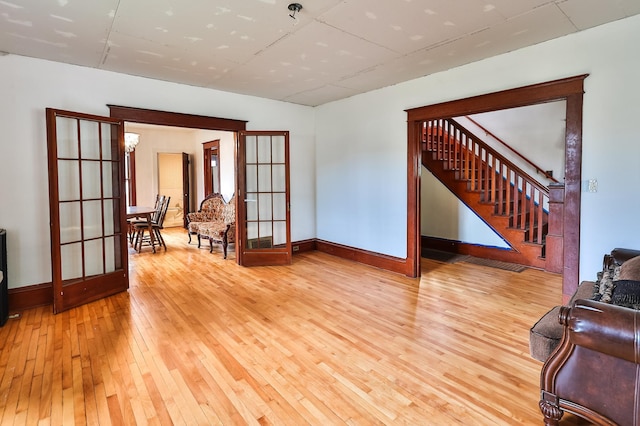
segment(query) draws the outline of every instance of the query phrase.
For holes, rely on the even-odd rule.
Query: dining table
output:
[[[156,210],[156,207],[143,206],[139,206],[136,205],[132,206],[127,206],[126,213],[126,219],[139,218],[145,218],[148,228],[150,239],[150,243],[152,247],[153,253],[155,253],[155,237],[153,231],[152,217]],[[135,248],[140,253],[142,246],[142,242],[140,242],[139,248]]]

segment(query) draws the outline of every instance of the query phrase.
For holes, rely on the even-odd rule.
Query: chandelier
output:
[[[127,132],[126,134],[125,132],[125,151],[126,153],[130,153],[134,151],[136,146],[139,142],[139,134],[135,133],[131,133]]]

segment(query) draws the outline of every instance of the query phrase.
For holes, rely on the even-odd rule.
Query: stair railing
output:
[[[495,214],[509,217],[511,228],[524,230],[524,242],[542,244],[546,235],[549,199],[549,190],[454,120],[450,119],[426,120],[423,125],[423,150],[431,152],[435,159],[443,161],[447,169],[455,170],[458,179],[467,181],[469,190],[479,192],[483,202],[495,205]]]

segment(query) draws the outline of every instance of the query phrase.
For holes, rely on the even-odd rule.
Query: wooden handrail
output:
[[[465,116],[465,118],[472,122],[481,129],[488,135],[496,140],[515,154],[525,162],[530,165],[538,172],[544,175],[548,179],[556,183],[559,183],[559,181],[549,174],[543,169],[534,163],[512,147],[496,135],[487,129],[469,116]]]

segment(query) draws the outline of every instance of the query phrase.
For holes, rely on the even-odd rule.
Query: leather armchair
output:
[[[640,425],[640,311],[615,305],[589,300],[578,300],[570,307],[560,307],[559,321],[564,327],[564,332],[560,345],[544,364],[541,375],[541,398],[539,405],[544,417],[545,425],[556,426],[565,410],[599,425]]]

